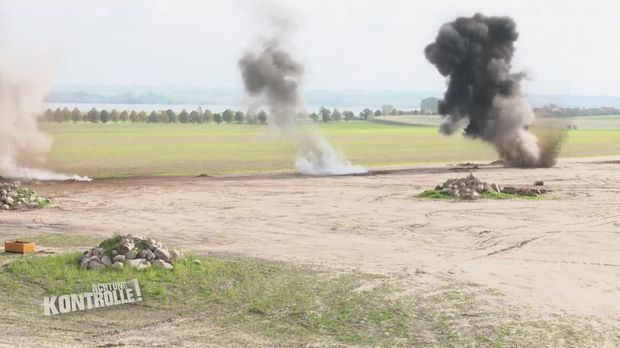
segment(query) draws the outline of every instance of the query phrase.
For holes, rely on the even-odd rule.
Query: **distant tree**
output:
[[[218,113],[214,113],[216,114],[213,114],[213,118],[215,123],[220,124],[223,120],[222,115]]]
[[[54,111],[49,108],[45,110],[44,116],[45,120],[50,123],[54,121]]]
[[[354,113],[351,111],[343,111],[343,115],[345,119],[345,121],[349,122],[350,121],[354,118]]]
[[[168,116],[164,110],[161,110],[157,111],[158,122],[163,123],[169,123],[169,119]]]
[[[320,107],[319,113],[321,116],[322,121],[325,123],[329,122],[330,120],[331,111],[328,109],[322,106]]]
[[[153,111],[149,114],[147,121],[149,123],[156,123],[160,120],[159,119],[157,112]]]
[[[224,121],[229,124],[233,121],[234,117],[234,113],[232,110],[228,109],[227,109],[223,112],[222,116]]]
[[[82,115],[79,109],[78,108],[74,108],[71,113],[71,120],[75,123],[76,123],[82,120]]]
[[[371,110],[367,108],[360,112],[360,118],[364,120],[366,120],[370,119],[372,114],[372,110]]]
[[[213,115],[211,111],[207,109],[207,111],[206,109],[202,115],[203,123],[208,123],[213,122]]]
[[[334,121],[340,122],[341,120],[341,112],[336,108],[335,108],[332,113],[331,116]]]
[[[258,122],[257,116],[254,114],[250,112],[247,112],[245,115],[245,122],[249,124],[257,124]]]
[[[88,120],[93,123],[98,123],[100,120],[100,115],[97,109],[93,107],[88,113]]]
[[[134,123],[138,122],[138,113],[134,110],[132,110],[129,115],[129,118],[130,122]]]
[[[124,123],[128,121],[129,115],[127,111],[125,110],[124,110],[120,113],[119,120],[120,121]]]
[[[113,109],[110,113],[110,120],[115,123],[117,123],[119,121],[120,117],[120,115],[116,109]]]
[[[63,122],[70,122],[71,120],[71,112],[66,106],[62,111],[63,118]]]
[[[110,119],[110,115],[108,111],[104,109],[100,112],[100,119],[102,123],[107,123]]]
[[[199,113],[200,112],[193,110],[195,111],[191,111],[189,115],[189,119],[191,123],[200,123],[201,121],[201,117]]]
[[[319,119],[319,115],[316,113],[312,113],[309,115],[310,117],[315,123],[318,122]]]
[[[376,110],[374,113],[375,116],[382,116],[383,114],[381,110]]]
[[[57,108],[54,112],[54,117],[53,115],[54,122],[55,122],[59,123],[64,121],[64,117],[61,109],[59,108]]]
[[[392,105],[382,105],[381,107],[381,111],[382,115],[388,115],[396,108]]]
[[[439,99],[435,97],[428,97],[430,98],[425,98],[421,100],[421,110],[420,108],[421,113],[426,114],[436,114],[438,113],[438,109]]]
[[[148,117],[145,111],[140,111],[138,114],[138,122],[143,123],[147,122],[147,119]]]
[[[180,123],[189,123],[190,117],[188,112],[184,109],[179,113],[179,114],[178,118]]]
[[[167,109],[165,112],[167,116],[168,122],[171,123],[176,123],[178,122],[178,118],[175,112],[171,109]]]
[[[257,115],[257,118],[260,123],[264,125],[265,124],[267,123],[267,117],[268,119],[266,112],[262,110],[261,109]]]
[[[240,111],[237,111],[234,116],[235,122],[239,124],[242,124],[244,120],[244,113]]]

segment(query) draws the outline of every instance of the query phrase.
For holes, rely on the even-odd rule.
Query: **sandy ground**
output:
[[[376,172],[372,175],[339,177],[307,177],[285,174],[208,178],[142,178],[103,180],[91,182],[43,182],[30,184],[38,193],[52,198],[54,206],[34,211],[0,213],[0,231],[16,233],[52,232],[107,236],[117,232],[149,235],[197,252],[239,255],[357,269],[362,271],[391,274],[415,281],[420,273],[437,278],[474,282],[503,292],[515,304],[530,307],[536,312],[593,316],[620,328],[620,158],[565,160],[552,169],[511,169],[492,167],[477,169],[475,175],[487,181],[508,185],[530,184],[541,179],[553,193],[541,200],[483,200],[472,202],[433,201],[415,198],[417,194],[447,179],[467,175],[446,165]]]

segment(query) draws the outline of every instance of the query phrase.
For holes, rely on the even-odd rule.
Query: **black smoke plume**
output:
[[[518,37],[515,21],[508,17],[487,17],[481,14],[477,14],[472,17],[460,17],[453,21],[442,26],[434,42],[425,47],[426,58],[435,65],[440,73],[448,78],[448,86],[443,99],[439,103],[439,113],[445,116],[440,131],[449,136],[466,124],[465,135],[474,138],[480,138],[493,144],[504,161],[509,165],[528,167],[551,166],[555,163],[559,146],[559,141],[541,151],[536,137],[527,130],[534,120],[534,113],[526,100],[521,93],[520,82],[524,77],[524,73],[511,73],[511,62],[515,50],[514,44]]]

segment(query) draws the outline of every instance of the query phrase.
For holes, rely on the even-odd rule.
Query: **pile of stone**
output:
[[[139,270],[143,270],[152,267],[160,267],[164,269],[171,270],[174,268],[173,263],[181,258],[181,252],[177,250],[170,250],[161,243],[151,238],[147,238],[129,235],[121,235],[107,240],[103,242],[97,247],[91,249],[84,252],[79,261],[82,268],[89,269],[104,269],[110,267],[116,269],[121,269],[126,266]]]
[[[21,185],[20,181],[16,181],[11,183],[5,182],[0,183],[0,210],[31,209],[39,208],[49,204],[49,200],[45,198],[38,196],[35,191]]]
[[[540,188],[518,187],[504,187],[500,189],[502,193],[513,194],[517,195],[524,196],[536,197],[540,195],[549,192],[545,189]]]
[[[466,178],[450,179],[441,184],[438,185],[435,189],[455,198],[466,199],[475,199],[480,198],[481,194],[487,192],[512,194],[526,196],[537,196],[546,193],[548,190],[538,187],[531,188],[527,187],[503,187],[495,183],[488,183],[474,176],[470,173]],[[543,182],[537,182],[535,186],[542,186]]]

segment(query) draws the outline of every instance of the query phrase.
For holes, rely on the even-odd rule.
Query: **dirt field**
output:
[[[620,158],[562,160],[552,169],[511,169],[492,167],[477,169],[475,175],[490,182],[519,185],[542,179],[552,193],[538,200],[482,200],[471,202],[436,201],[416,198],[417,194],[447,179],[468,175],[446,165],[389,170],[362,176],[330,177],[303,177],[291,174],[194,178],[141,178],[98,180],[93,182],[39,182],[30,184],[38,193],[51,198],[53,205],[42,210],[0,213],[0,230],[23,235],[45,232],[106,237],[114,233],[130,233],[153,236],[199,253],[247,256],[359,270],[364,272],[388,274],[416,283],[452,279],[481,285],[502,292],[510,303],[543,315],[576,315],[593,318],[620,328]]]

